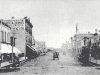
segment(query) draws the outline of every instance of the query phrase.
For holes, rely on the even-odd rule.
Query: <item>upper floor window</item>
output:
[[[8,31],[7,36],[7,43],[10,43],[10,33]]]
[[[2,43],[6,43],[6,32],[2,31]]]
[[[1,31],[1,42],[4,43],[10,43],[10,32]]]

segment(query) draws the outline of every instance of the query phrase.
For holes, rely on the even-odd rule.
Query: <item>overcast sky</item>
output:
[[[78,25],[79,33],[87,33],[88,31],[93,32],[97,29],[100,30],[100,1],[98,0],[0,0],[0,18],[3,19],[11,19],[12,15],[13,16],[16,18],[24,18],[25,16],[30,17],[31,22],[33,25],[33,34],[34,38],[41,41],[45,41],[47,46],[52,47],[61,47],[62,43],[64,43],[70,39],[70,37],[74,35],[75,34],[75,30],[76,22]]]

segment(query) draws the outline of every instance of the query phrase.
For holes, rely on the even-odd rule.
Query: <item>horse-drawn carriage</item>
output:
[[[59,52],[54,52],[53,55],[53,60],[55,60],[55,58],[59,59]]]

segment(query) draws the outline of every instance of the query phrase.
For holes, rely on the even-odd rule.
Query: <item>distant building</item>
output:
[[[13,17],[13,18],[8,20],[4,20],[2,21],[6,23],[11,27],[12,33],[13,31],[15,38],[16,36],[16,41],[15,39],[16,42],[15,43],[16,47],[22,51],[24,53],[25,53],[26,56],[26,52],[30,49],[29,48],[31,49],[33,48],[31,48],[32,44],[32,30],[33,26],[31,22],[30,23],[30,18],[24,17],[25,18],[16,19]],[[25,49],[28,47],[29,47],[27,50]]]
[[[65,44],[64,42],[62,45],[62,48],[64,51],[72,49],[71,48],[71,42],[70,44],[67,40]]]
[[[85,46],[87,44],[86,41],[87,40],[89,39],[85,39],[85,37],[89,38],[93,36],[94,35],[86,34],[77,34],[76,36],[75,34],[73,38],[72,36],[72,44],[75,49],[77,43],[77,47],[80,48],[83,46]]]
[[[100,40],[100,34],[94,33],[96,34],[78,34],[76,35],[75,33],[74,37],[71,38],[71,41],[72,47],[75,51],[76,49],[79,50],[84,46],[89,46],[94,44],[92,43],[95,43]]]
[[[40,53],[46,52],[46,48],[45,43],[44,41],[36,41],[36,39],[33,46],[32,47],[38,52],[42,52]]]

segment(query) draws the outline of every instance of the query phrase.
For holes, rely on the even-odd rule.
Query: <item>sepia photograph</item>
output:
[[[100,75],[100,1],[98,0],[0,0],[0,75]]]

